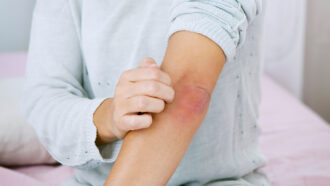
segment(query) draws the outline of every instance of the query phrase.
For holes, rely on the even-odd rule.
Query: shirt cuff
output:
[[[97,130],[95,126],[93,121],[93,117],[94,113],[99,106],[106,98],[97,98],[92,100],[88,110],[88,113],[86,113],[86,121],[87,121],[84,127],[85,129],[85,137],[86,135],[85,142],[85,152],[86,164],[82,166],[88,168],[89,168],[97,166],[101,164],[102,163],[113,163],[116,159],[119,153],[122,144],[122,140],[117,140],[105,145],[103,145],[99,147],[96,146],[95,142],[97,135]]]

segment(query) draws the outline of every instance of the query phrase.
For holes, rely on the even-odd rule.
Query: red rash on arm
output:
[[[105,185],[137,185],[146,186],[161,185],[165,185],[176,168],[188,147],[190,142],[207,112],[210,99],[210,93],[189,80],[184,80],[179,82],[175,85],[176,89],[176,94],[173,102],[167,105],[162,113],[153,115],[153,125],[146,129],[131,131],[125,138],[123,146],[109,177]],[[156,133],[149,131],[160,131]]]
[[[173,112],[170,112],[170,115],[176,119],[180,120],[180,124],[189,124],[189,120],[194,117],[196,116],[200,116],[205,110],[206,109],[210,99],[210,94],[205,90],[195,85],[183,85],[183,86],[176,90],[176,94],[174,104],[176,108]]]
[[[225,56],[221,48],[211,40],[206,37],[196,33],[185,31],[180,31],[171,36],[161,69],[170,75],[175,91],[175,97],[172,103],[167,104],[163,112],[158,114],[153,114],[153,124],[148,128],[129,132],[124,139],[123,144],[116,162],[111,171],[105,185],[109,186],[124,185],[144,186],[165,185],[175,171],[186,151],[191,141],[206,115],[212,92],[225,62]]]

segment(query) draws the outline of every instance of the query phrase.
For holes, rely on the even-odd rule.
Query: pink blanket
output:
[[[261,146],[269,161],[268,165],[264,168],[272,182],[274,186],[330,186],[330,126],[317,115],[269,78],[263,77],[263,100],[260,109],[260,122],[263,129],[263,133],[260,139]]]
[[[264,168],[274,186],[330,186],[330,128],[328,124],[299,101],[270,79],[264,76],[262,86],[263,100],[260,109],[260,122],[263,129],[263,133],[260,139],[260,143],[263,151],[269,159],[268,165]],[[11,169],[0,167],[0,186],[32,186],[59,185],[64,180],[72,176],[73,172],[71,168],[63,166],[33,166],[21,168]],[[6,62],[3,66],[7,66],[7,70],[0,68],[0,74],[13,77],[18,75],[21,76],[24,68],[19,68],[20,72],[16,72],[14,67],[22,63],[12,63]],[[15,57],[8,55],[4,56],[0,56],[0,62],[16,60],[20,60],[25,59],[25,54],[21,54]]]
[[[55,186],[60,185],[63,180],[70,178],[73,174],[73,169],[69,167],[63,166],[33,166],[21,168],[11,169],[0,167],[0,185],[3,186]]]

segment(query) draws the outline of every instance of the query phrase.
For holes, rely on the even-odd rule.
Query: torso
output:
[[[258,105],[260,101],[260,84],[261,62],[259,50],[260,46],[260,32],[261,18],[257,18],[250,26],[247,35],[245,45],[239,49],[235,60],[227,61],[212,95],[211,103],[206,118],[194,137],[184,157],[168,185],[178,185],[190,182],[204,183],[210,180],[217,179],[242,176],[264,165],[266,161],[258,146],[258,137],[261,131],[258,122]],[[77,13],[80,17],[81,26],[78,25],[81,35],[81,43],[86,70],[85,75],[84,85],[91,97],[113,97],[115,86],[121,73],[125,70],[135,68],[144,57],[152,57],[160,65],[167,45],[168,18],[171,5],[171,1],[156,0],[152,1],[140,0],[137,4],[134,0],[116,1],[112,0],[94,1],[82,1]],[[75,176],[79,182],[94,185],[102,185],[111,169],[112,164],[105,164],[91,170],[77,170]],[[107,153],[106,147],[103,153]]]

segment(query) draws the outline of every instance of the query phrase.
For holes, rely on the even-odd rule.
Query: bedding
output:
[[[21,115],[20,110],[20,104],[23,98],[24,72],[26,53],[14,54],[16,55],[6,54],[0,55],[0,165],[12,166],[51,163],[57,162],[54,160],[40,143],[35,132],[31,126],[27,124]]]
[[[262,80],[262,102],[260,108],[260,117],[259,121],[262,128],[262,134],[260,138],[260,143],[262,150],[268,159],[268,165],[262,169],[268,174],[273,186],[330,186],[330,128],[328,123],[323,120],[316,114],[275,82],[272,79],[265,75]],[[16,168],[10,168],[0,167],[0,185],[7,186],[24,185],[28,186],[55,185],[59,185],[64,180],[72,176],[73,172],[72,168],[64,166],[50,166],[40,165],[38,166],[32,166]],[[4,71],[0,67],[0,75]],[[7,75],[14,74],[7,71]],[[23,56],[20,60],[26,60]],[[0,63],[2,58],[3,59],[0,54]]]
[[[268,165],[263,169],[266,171],[274,186],[330,186],[330,129],[329,124],[322,119],[315,113],[271,79],[265,75],[262,84],[262,103],[260,107],[260,122],[263,129],[260,139],[260,143],[263,151],[269,160]]]

